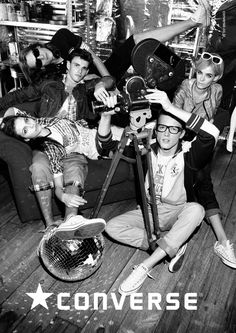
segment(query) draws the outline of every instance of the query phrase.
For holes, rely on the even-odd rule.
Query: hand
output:
[[[89,45],[84,42],[82,42],[80,48],[85,50],[89,52],[92,50],[90,48]]]
[[[105,88],[102,82],[99,82],[97,85],[96,83],[94,95],[97,100],[104,103],[105,105],[106,98],[109,97],[109,93],[108,92]]]
[[[110,94],[112,95],[108,95],[108,97],[106,97],[104,104],[109,108],[115,108],[115,107],[117,103],[117,95],[115,94]]]
[[[154,89],[147,89],[147,92],[149,92],[149,94],[145,95],[145,98],[151,103],[157,103],[161,104],[164,110],[168,111],[168,110],[172,105],[166,93],[166,92],[160,90]]]
[[[190,19],[197,25],[203,25],[203,27],[206,27],[210,25],[211,18],[210,15],[210,9],[211,9],[209,1],[205,0],[199,0],[199,4],[196,10],[192,15],[191,13]]]
[[[62,198],[62,202],[68,207],[78,207],[87,203],[87,201],[81,197],[75,194],[65,193],[63,193]]]

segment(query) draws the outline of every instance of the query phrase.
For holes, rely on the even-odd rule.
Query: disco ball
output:
[[[59,279],[66,281],[75,281],[85,279],[95,272],[101,266],[104,253],[104,239],[101,233],[93,238],[81,239],[63,240],[59,238],[53,233],[49,238],[42,239],[39,250],[39,255],[41,258],[44,265],[49,272]]]

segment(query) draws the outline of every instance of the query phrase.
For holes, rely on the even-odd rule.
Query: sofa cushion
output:
[[[88,165],[88,169],[89,171],[88,176],[85,183],[85,192],[94,191],[101,188],[105,180],[111,164],[112,159],[102,159],[100,160],[89,160]],[[133,180],[133,175],[132,164],[125,162],[127,161],[120,160],[120,161],[117,168],[116,169],[111,181],[111,185],[118,184],[123,182],[127,180]]]
[[[9,176],[12,193],[14,198],[19,216],[22,222],[26,222],[30,220],[38,219],[42,218],[35,195],[28,188],[31,184],[31,174],[29,170],[32,159],[32,151],[29,145],[16,139],[8,137],[4,133],[0,132],[0,148],[1,174],[5,171]],[[108,190],[108,194],[106,197],[105,202],[112,202],[134,197],[135,195],[135,185],[132,164],[128,163],[125,161],[121,160],[116,170]],[[93,206],[97,196],[104,182],[111,163],[110,159],[105,160],[89,160],[89,173],[85,185],[85,198],[89,201],[85,208]],[[58,206],[58,200],[53,200],[54,214],[58,215],[60,211],[61,205]]]

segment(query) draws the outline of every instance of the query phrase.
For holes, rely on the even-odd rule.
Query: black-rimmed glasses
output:
[[[32,52],[36,60],[36,68],[40,69],[43,65],[41,59],[38,59],[38,58],[40,55],[39,49],[38,48],[34,48],[33,50],[32,48]]]
[[[205,60],[209,60],[211,59],[213,63],[218,64],[218,65],[222,63],[223,62],[222,58],[216,55],[213,55],[207,52],[203,52],[201,55],[201,58]]]
[[[176,134],[182,131],[183,129],[183,128],[176,126],[169,126],[161,124],[158,124],[156,128],[157,131],[160,132],[165,132],[168,128],[169,133],[174,134]]]

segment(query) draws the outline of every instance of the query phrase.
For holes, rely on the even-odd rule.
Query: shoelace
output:
[[[72,218],[79,215],[69,215],[65,221],[66,222],[70,221],[71,224],[77,224],[78,222],[78,221],[74,219]],[[73,219],[72,221],[69,220]]]
[[[222,255],[226,253],[224,252],[226,252],[228,258],[233,258],[233,259],[235,258],[234,253],[234,247],[233,243],[228,243],[228,246],[226,247],[223,246],[221,243],[217,248],[218,250]],[[225,248],[228,250],[233,251],[231,252],[225,251]]]
[[[233,243],[229,243],[228,249],[233,252],[230,252],[230,254],[229,258],[231,258],[235,259],[234,251],[234,247]]]
[[[155,279],[150,273],[145,271],[145,274],[150,278],[154,280],[155,280]],[[140,265],[135,265],[133,268],[133,270],[137,269],[139,266]]]

